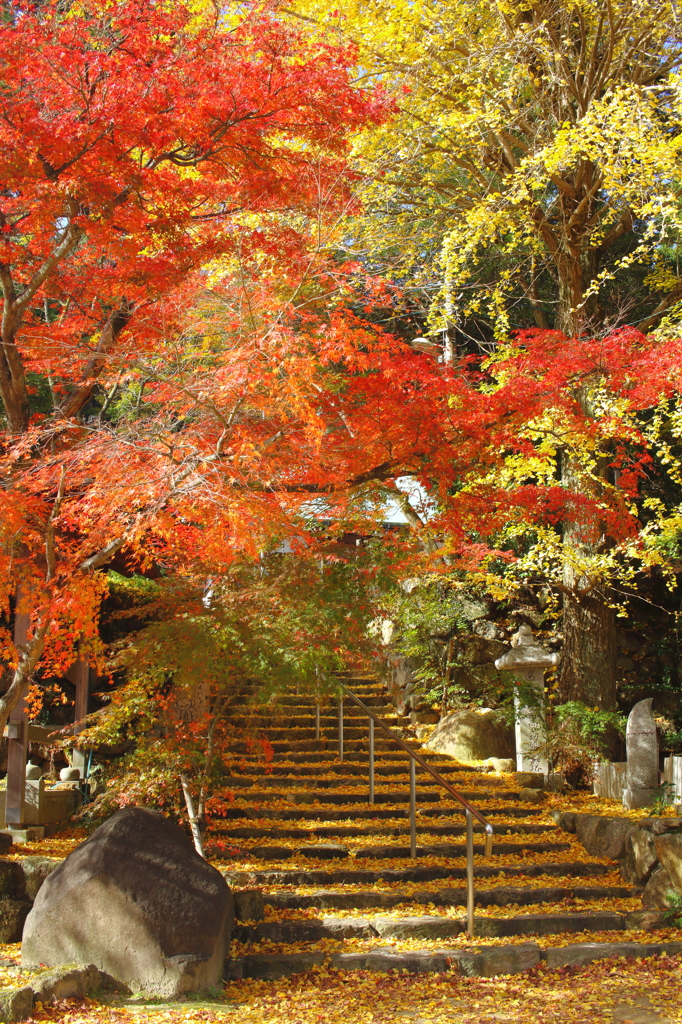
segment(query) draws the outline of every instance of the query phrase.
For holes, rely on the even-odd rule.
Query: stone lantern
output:
[[[539,755],[538,749],[544,741],[544,673],[547,668],[558,666],[560,659],[560,654],[552,653],[535,643],[531,629],[527,624],[522,624],[510,642],[513,648],[495,661],[495,667],[499,670],[511,671],[537,688],[539,707],[530,707],[523,704],[519,696],[515,696],[515,728],[517,771],[548,773],[548,763],[546,758]]]

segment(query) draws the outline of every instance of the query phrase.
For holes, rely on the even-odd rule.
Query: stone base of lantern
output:
[[[624,788],[622,798],[623,806],[627,809],[635,809],[650,806],[660,793],[659,789],[632,789]]]

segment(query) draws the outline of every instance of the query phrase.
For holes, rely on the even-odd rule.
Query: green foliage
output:
[[[652,803],[652,814],[655,816],[665,816],[671,813],[674,809],[673,802],[675,798],[675,790],[673,785],[668,782],[663,782],[655,791],[656,795]]]
[[[469,672],[482,676],[486,674],[468,663],[462,642],[468,631],[469,625],[465,616],[466,604],[477,600],[461,590],[461,584],[442,578],[430,579],[426,577],[407,589],[403,586],[394,590],[385,601],[386,614],[390,615],[394,630],[393,634],[395,650],[417,667],[413,670],[418,689],[427,702],[438,703],[445,707],[468,706],[476,702],[465,685],[457,681],[457,669],[466,667]]]
[[[677,928],[682,928],[682,894],[671,889],[667,894],[667,899],[670,905],[669,909],[665,913],[665,919],[668,924]]]
[[[107,788],[90,811],[103,814],[132,801],[159,807],[172,816],[181,819],[184,813],[179,780],[181,774],[192,780],[206,814],[215,803],[209,795],[217,787],[229,789],[229,769],[236,740],[245,741],[267,754],[267,746],[253,733],[235,727],[229,720],[232,705],[274,699],[293,682],[321,694],[338,686],[337,673],[374,649],[366,634],[375,611],[370,594],[375,577],[362,554],[348,561],[272,554],[255,563],[239,563],[200,591],[197,586],[172,576],[153,583],[111,575],[112,586],[128,617],[138,611],[145,625],[113,644],[110,668],[123,683],[112,692],[105,708],[90,717],[90,727],[78,735],[81,746],[135,744],[106,771]],[[193,704],[192,721],[183,721],[179,706]]]
[[[545,753],[554,771],[561,772],[564,778],[576,785],[592,783],[595,762],[606,759],[610,737],[614,732],[624,734],[627,719],[619,713],[590,707],[579,701],[571,701],[556,706],[549,712],[546,730]]]

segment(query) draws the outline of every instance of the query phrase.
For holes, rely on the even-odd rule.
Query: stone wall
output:
[[[570,812],[556,812],[557,823],[567,831],[575,835],[590,855],[608,858],[617,862],[621,876],[628,885],[643,886],[642,900],[643,910],[664,911],[673,906],[672,896],[682,896],[682,818],[643,818],[638,821],[624,817],[611,817]]]
[[[626,787],[626,778],[627,762],[610,762],[596,765],[593,790],[596,796],[620,802],[623,798],[623,792]],[[682,756],[673,755],[665,758],[663,771],[659,774],[661,784],[667,783],[674,788],[668,794],[671,803],[682,803]]]

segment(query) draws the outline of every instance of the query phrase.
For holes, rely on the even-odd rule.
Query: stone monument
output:
[[[515,730],[517,771],[548,773],[548,761],[537,752],[544,740],[544,672],[546,668],[558,666],[560,659],[559,654],[549,652],[534,642],[531,627],[523,623],[511,641],[512,649],[495,661],[495,668],[510,671],[520,676],[536,688],[538,693],[538,707],[525,706],[519,697],[515,696]]]
[[[659,755],[656,725],[652,710],[652,698],[647,698],[636,704],[631,711],[627,721],[626,736],[627,766],[626,773],[626,787],[623,791],[623,805],[629,809],[642,807],[650,805],[656,797],[659,786]]]

